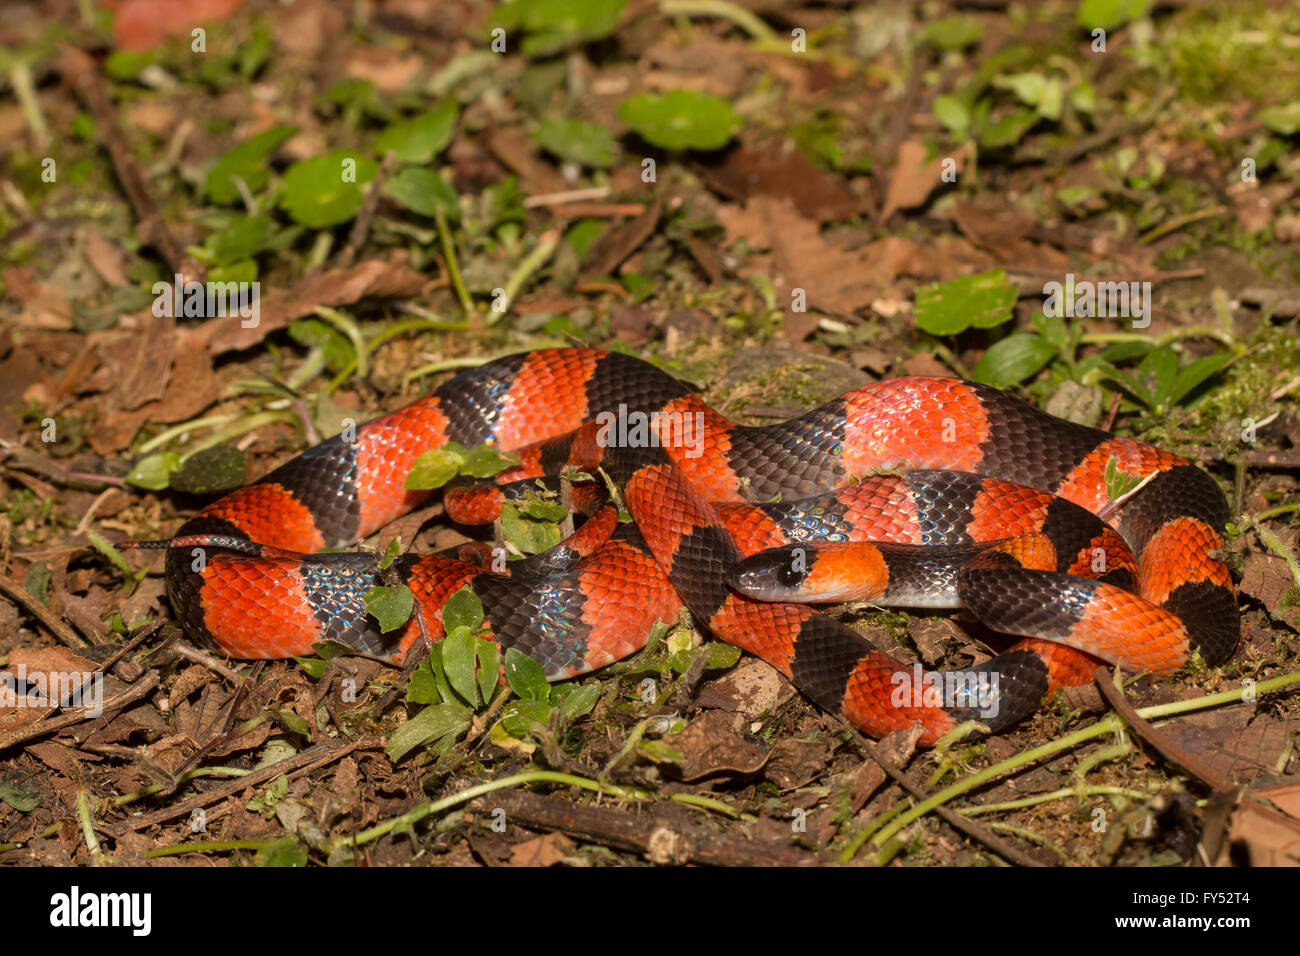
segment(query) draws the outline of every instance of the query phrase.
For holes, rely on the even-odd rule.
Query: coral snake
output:
[[[1031,713],[1054,688],[1089,681],[1100,660],[1134,671],[1170,672],[1198,653],[1210,665],[1230,657],[1240,634],[1230,572],[1218,557],[1228,506],[1214,479],[1185,460],[1138,441],[1056,419],[992,387],[951,378],[908,377],[866,385],[790,421],[758,427],[733,424],[660,369],[629,355],[586,348],[558,348],[509,355],[458,374],[415,403],[320,444],[200,511],[167,542],[166,578],[173,609],[187,631],[239,659],[310,654],[313,643],[329,637],[365,655],[399,665],[422,631],[439,639],[441,605],[465,585],[480,597],[493,639],[541,661],[550,680],[574,676],[619,660],[643,647],[656,621],[673,622],[685,604],[699,625],[775,666],[813,701],[875,737],[920,721],[928,744],[972,717],[996,732]],[[556,549],[494,571],[485,546],[401,556],[382,574],[372,553],[317,551],[353,544],[424,502],[430,493],[406,490],[404,481],[419,454],[451,441],[512,451],[522,462],[485,483],[454,488],[443,497],[448,515],[459,522],[491,521],[507,501],[574,468],[610,477],[633,520],[620,524],[612,507],[590,507],[593,516]],[[1022,638],[969,670],[936,674],[900,662],[856,631],[803,603],[818,600],[968,608],[988,629]],[[383,634],[362,599],[374,584],[397,579],[410,586],[417,609],[407,624]],[[1116,501],[1107,496],[1107,471],[1145,482]]]

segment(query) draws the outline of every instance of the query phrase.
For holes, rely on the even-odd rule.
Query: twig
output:
[[[611,189],[607,186],[588,188],[534,195],[525,198],[522,203],[525,208],[535,208],[543,206],[553,206],[585,201],[604,199],[610,195]]]
[[[947,822],[956,829],[986,846],[991,850],[1011,863],[1028,867],[1044,867],[1044,863],[993,833],[989,828],[970,820],[945,806],[938,806],[934,809]],[[900,786],[918,800],[925,800],[928,794],[906,777],[904,773],[883,757],[874,743],[868,740],[849,724],[842,724],[853,737],[863,751],[875,762]]]
[[[140,681],[129,686],[127,691],[103,703],[102,714],[97,718],[88,718],[86,706],[66,711],[56,716],[21,727],[0,736],[0,752],[17,744],[43,736],[48,733],[81,723],[88,719],[102,719],[144,697],[157,687],[161,679],[158,671],[149,671]]]
[[[313,746],[291,757],[259,769],[243,777],[221,783],[213,789],[168,807],[132,818],[117,826],[101,825],[100,829],[116,836],[143,829],[179,816],[188,816],[192,811],[221,801],[249,787],[254,787],[283,775],[307,773],[340,759],[363,745],[369,746],[371,742],[366,739],[354,741],[334,739]]]
[[[149,190],[118,121],[116,112],[101,84],[98,69],[89,55],[76,47],[64,46],[61,67],[65,79],[71,84],[94,118],[98,135],[109,155],[118,177],[136,214],[138,222],[137,234],[141,241],[156,246],[175,274],[203,277],[204,271],[201,265],[188,256],[163,217]]]
[[[90,647],[90,642],[84,639],[65,624],[47,607],[14,580],[4,575],[0,575],[0,592],[23,607],[47,629],[58,641],[66,646],[78,650]]]
[[[500,808],[511,823],[537,829],[562,832],[577,838],[647,855],[657,862],[725,866],[807,866],[819,863],[816,853],[768,841],[758,841],[745,832],[718,831],[667,819],[660,813],[653,811],[636,814],[612,808],[586,805],[547,795],[518,791],[506,791],[475,801],[470,807],[489,814]]]
[[[1094,676],[1100,692],[1136,734],[1150,744],[1167,758],[1212,787],[1216,792],[1229,793],[1236,789],[1235,783],[1222,775],[1200,758],[1174,743],[1167,734],[1156,728],[1138,714],[1114,681],[1119,673],[1118,667],[1113,673],[1103,666],[1097,668]]]
[[[351,230],[345,247],[340,251],[336,264],[340,267],[350,266],[367,237],[369,228],[381,197],[383,185],[396,164],[397,159],[395,151],[389,150],[385,155],[374,178],[371,182],[362,206]]]

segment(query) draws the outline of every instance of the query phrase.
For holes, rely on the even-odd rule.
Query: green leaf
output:
[[[27,813],[39,806],[40,799],[38,794],[7,783],[0,782],[0,799],[15,810],[21,813]]]
[[[1228,353],[1219,353],[1198,359],[1179,371],[1169,391],[1169,402],[1177,403],[1204,381],[1214,375],[1233,359]]]
[[[501,664],[499,650],[494,641],[480,638],[477,642],[476,656],[477,660],[479,689],[482,701],[486,703],[491,700],[492,695],[499,682],[501,674]]]
[[[536,554],[554,547],[563,539],[560,530],[554,522],[560,520],[565,513],[562,505],[557,502],[538,502],[534,499],[523,503],[524,508],[548,508],[548,515],[559,515],[536,520],[525,516],[517,503],[506,503],[502,509],[500,521],[504,538],[524,554]]]
[[[548,725],[552,708],[545,701],[535,700],[517,700],[511,702],[503,712],[501,724],[513,736],[522,737],[532,731],[535,724]]]
[[[355,348],[351,340],[334,325],[309,316],[290,323],[288,330],[290,337],[301,344],[322,349],[327,363],[334,369],[341,369],[355,360]]]
[[[969,128],[971,119],[969,110],[964,102],[957,97],[944,94],[935,97],[932,104],[932,110],[941,123],[955,135],[963,137]]]
[[[543,121],[535,135],[535,140],[540,148],[562,159],[572,161],[591,168],[607,168],[613,166],[619,155],[617,140],[605,126],[576,119],[567,118]]]
[[[254,864],[261,867],[305,867],[308,861],[308,850],[295,836],[286,836],[267,843],[258,850],[254,858]]]
[[[417,167],[406,167],[385,182],[383,188],[384,194],[416,213],[432,218],[436,217],[437,212],[440,208],[448,219],[454,221],[459,220],[461,213],[459,197],[454,188],[433,170]]]
[[[999,268],[987,272],[958,278],[948,282],[931,284],[918,290],[916,300],[916,324],[919,329],[934,335],[953,335],[971,328],[992,328],[1010,319],[1018,293],[1017,286],[1006,281],[1004,272]]]
[[[238,488],[245,484],[247,479],[246,459],[243,452],[232,446],[223,443],[195,452],[183,461],[169,479],[170,487],[179,491],[195,494],[207,494]]]
[[[1111,31],[1145,15],[1151,0],[1081,0],[1078,11],[1078,21],[1085,29],[1092,30],[1098,28]]]
[[[1042,117],[1053,120],[1059,119],[1064,100],[1064,84],[1059,78],[1046,76],[1038,73],[1021,73],[995,79],[993,86],[1010,90],[1024,103],[1030,106]]]
[[[468,627],[461,626],[449,630],[442,642],[442,654],[444,671],[453,690],[472,707],[478,706],[475,638]]]
[[[438,688],[438,682],[433,672],[430,661],[426,658],[415,670],[408,681],[406,699],[408,703],[417,704],[434,704],[443,702],[443,698]]]
[[[980,144],[987,148],[994,149],[1015,145],[1040,120],[1040,116],[1036,111],[1025,109],[1015,109],[992,123],[986,123],[981,126],[978,136]]]
[[[479,478],[488,478],[506,470],[521,465],[521,459],[515,454],[501,451],[497,446],[481,445],[469,450],[465,455],[458,474]]]
[[[378,559],[378,566],[380,570],[384,570],[391,566],[394,561],[403,553],[403,546],[400,536],[392,538]]]
[[[448,146],[453,138],[459,107],[455,100],[447,100],[435,109],[406,120],[392,124],[381,133],[374,144],[375,153],[382,158],[389,150],[394,151],[399,159],[407,163],[424,165],[428,163]]]
[[[302,670],[310,677],[314,679],[319,679],[324,675],[329,666],[329,662],[319,658],[309,657],[301,657],[295,656],[294,660],[299,663]]]
[[[941,50],[958,50],[976,43],[980,40],[983,34],[983,28],[979,20],[972,16],[956,15],[934,20],[922,30],[918,38],[920,42],[929,44]]]
[[[403,486],[410,490],[428,490],[440,488],[456,476],[466,456],[464,447],[454,442],[448,442],[437,448],[424,452],[415,460]]]
[[[212,256],[212,263],[225,265],[251,258],[269,246],[274,230],[274,222],[270,217],[263,215],[242,215],[235,218],[222,229],[209,237],[206,245]]]
[[[392,586],[376,586],[369,589],[363,598],[368,613],[378,620],[382,632],[386,633],[404,626],[410,619],[414,609],[414,599],[411,590],[404,585]]]
[[[743,123],[729,102],[721,98],[693,91],[675,90],[662,95],[648,94],[625,100],[619,107],[619,117],[651,145],[678,151],[690,149],[708,151],[720,149],[727,144]]]
[[[280,203],[297,222],[310,228],[321,229],[337,225],[353,218],[360,209],[364,200],[361,185],[373,179],[379,165],[351,150],[339,150],[331,153],[298,161],[287,170],[284,177],[284,195]]]
[[[482,628],[484,618],[482,604],[478,596],[469,586],[465,586],[452,594],[445,602],[442,611],[442,620],[444,628],[447,632],[460,628],[472,631]]]
[[[1138,486],[1147,476],[1127,472],[1120,469],[1116,458],[1112,456],[1107,461],[1104,476],[1107,498],[1111,501],[1117,501]]]
[[[298,131],[296,126],[274,126],[228,152],[213,166],[206,179],[205,190],[209,198],[218,203],[233,203],[241,197],[233,179],[241,179],[251,192],[256,193],[265,187],[271,176],[264,162],[267,156]]]
[[[1291,136],[1300,131],[1300,100],[1294,100],[1288,103],[1262,109],[1256,113],[1256,118],[1268,128],[1283,136]]]
[[[152,490],[161,490],[168,487],[171,474],[180,467],[180,456],[173,452],[161,452],[146,457],[136,464],[123,480],[130,484]]]
[[[545,671],[541,664],[521,652],[512,646],[505,651],[505,674],[508,685],[520,699],[544,702],[548,699],[548,687]]]
[[[458,734],[468,727],[470,711],[459,703],[441,703],[427,706],[412,718],[396,728],[389,738],[385,751],[390,761],[396,762],[413,749],[451,734]]]
[[[1049,342],[1040,336],[1023,333],[1015,333],[995,343],[987,350],[972,373],[975,380],[1003,388],[1019,383],[1042,369],[1051,359],[1056,351]]]
[[[521,28],[527,35],[521,46],[522,52],[531,57],[548,56],[610,35],[615,30],[627,0],[516,0],[498,7],[488,22],[489,28],[501,26],[511,30]]]
[[[587,684],[577,687],[560,699],[559,704],[564,720],[571,721],[590,713],[601,696],[601,688],[598,683],[592,682]]]

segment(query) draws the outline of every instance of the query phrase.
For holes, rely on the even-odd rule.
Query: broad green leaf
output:
[[[615,165],[619,152],[616,138],[605,126],[577,119],[567,118],[543,121],[535,135],[535,140],[542,149],[562,159],[572,161],[587,167],[606,168]]]
[[[1300,131],[1300,100],[1292,100],[1291,102],[1259,110],[1256,114],[1256,118],[1268,128],[1283,136],[1291,136]]]
[[[473,708],[478,705],[475,638],[468,627],[460,626],[449,630],[442,642],[442,655],[444,671],[453,690]]]
[[[196,452],[186,458],[170,476],[169,485],[176,490],[193,494],[207,494],[234,489],[245,485],[247,478],[245,453],[234,447],[223,443]]]
[[[1039,73],[1021,73],[997,79],[993,82],[996,87],[1012,90],[1023,103],[1030,106],[1042,117],[1053,120],[1059,119],[1064,100],[1064,84],[1059,77],[1049,77]]]
[[[508,503],[503,507],[500,522],[505,539],[515,546],[522,554],[538,554],[560,543],[562,536],[558,526],[552,522],[559,518],[548,518],[540,521],[525,517],[515,503]],[[558,507],[561,518],[565,510],[556,503],[549,503]],[[533,502],[527,502],[524,506],[529,506]]]
[[[235,218],[222,229],[209,237],[206,244],[212,255],[213,264],[228,265],[255,256],[269,246],[274,230],[274,222],[270,217],[263,215],[242,215]]]
[[[513,453],[505,452],[494,446],[482,445],[469,450],[465,455],[459,470],[459,474],[479,478],[487,478],[521,464],[521,459]]]
[[[0,782],[0,800],[7,804],[15,810],[21,813],[26,813],[36,808],[40,803],[40,798],[38,794],[8,783]]]
[[[414,609],[414,600],[412,592],[405,585],[391,586],[377,586],[369,589],[363,597],[367,610],[379,623],[381,631],[385,633],[404,626],[410,619]]]
[[[412,211],[431,218],[435,217],[438,209],[442,210],[449,220],[459,220],[461,213],[459,197],[455,190],[441,176],[429,169],[417,167],[406,167],[384,183],[383,193]]]
[[[287,836],[268,842],[255,853],[254,864],[261,867],[305,867],[308,861],[308,850],[295,836]]]
[[[1003,388],[1023,381],[1043,368],[1051,359],[1056,351],[1043,337],[1024,333],[1015,333],[995,343],[987,350],[973,371],[973,379]]]
[[[1015,109],[1004,115],[994,122],[981,124],[978,134],[978,139],[981,145],[987,148],[994,149],[1013,146],[1040,120],[1040,116],[1036,111],[1025,109]]]
[[[664,149],[713,151],[724,147],[743,124],[729,102],[721,98],[693,91],[675,90],[662,95],[646,94],[623,101],[619,108],[619,117],[649,143]]]
[[[563,696],[558,703],[565,720],[572,721],[591,712],[601,695],[601,688],[598,683],[592,682],[575,688],[569,693]]]
[[[1078,22],[1087,30],[1097,29],[1112,30],[1122,26],[1144,15],[1151,0],[1081,0],[1078,10]]]
[[[434,704],[443,702],[443,697],[439,691],[436,679],[428,659],[425,659],[412,673],[407,686],[406,699],[408,703],[417,704]]]
[[[152,490],[161,490],[168,487],[170,477],[180,466],[180,456],[173,452],[162,452],[150,455],[138,462],[123,480],[130,484]]]
[[[610,35],[615,30],[627,0],[515,0],[497,8],[488,22],[489,28],[501,26],[510,31],[520,29],[527,34],[521,45],[522,52],[531,57],[549,56]]]
[[[548,725],[552,708],[544,700],[516,700],[509,703],[503,712],[501,724],[514,737],[522,737],[532,731],[535,724]]]
[[[218,203],[233,203],[241,197],[234,178],[242,180],[251,193],[256,193],[265,187],[271,176],[264,161],[276,148],[296,133],[298,128],[294,126],[276,126],[265,131],[228,152],[213,166],[206,179],[205,190],[209,198]]]
[[[501,674],[501,664],[499,650],[494,641],[480,638],[477,642],[476,656],[477,660],[479,689],[482,701],[486,703],[490,701],[493,693],[498,685]]]
[[[457,443],[448,442],[438,448],[423,453],[415,461],[405,481],[405,488],[412,490],[428,490],[440,488],[456,476],[466,456],[465,448]]]
[[[508,685],[520,699],[544,702],[548,699],[548,687],[545,671],[541,664],[524,654],[516,648],[512,647],[505,651],[505,674]]]
[[[453,630],[461,628],[472,631],[481,628],[483,624],[483,606],[477,594],[469,587],[465,586],[453,593],[445,602],[442,611],[442,620],[445,631],[449,633]]]
[[[412,718],[395,729],[384,750],[391,762],[397,762],[411,750],[420,746],[451,734],[458,734],[469,726],[470,710],[457,703],[443,703],[427,706]]]
[[[301,344],[322,349],[325,359],[332,369],[341,369],[355,360],[355,348],[351,340],[334,325],[312,317],[294,320],[288,327],[289,336]]]
[[[990,328],[1009,320],[1018,294],[1017,286],[1006,281],[1004,273],[1000,268],[986,272],[926,286],[918,290],[916,300],[916,324],[919,329],[934,335],[953,335],[971,328]]]
[[[426,165],[452,142],[459,108],[455,100],[447,100],[435,109],[412,118],[392,124],[381,133],[374,144],[375,153],[381,158],[390,150],[394,151],[399,159],[407,163]]]
[[[331,153],[298,161],[286,171],[283,182],[284,192],[281,204],[298,223],[313,229],[328,228],[348,221],[356,215],[364,201],[361,185],[373,179],[377,171],[378,164],[350,150],[339,150]]]
[[[942,94],[935,97],[932,104],[932,110],[941,123],[955,135],[964,136],[969,128],[971,119],[969,110],[964,102],[955,96]]]
[[[983,34],[983,28],[979,20],[972,16],[962,15],[954,15],[932,21],[921,31],[918,39],[923,43],[927,43],[942,50],[958,50],[978,42]]]

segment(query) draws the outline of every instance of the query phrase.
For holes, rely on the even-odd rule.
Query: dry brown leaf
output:
[[[1229,833],[1216,865],[1223,866],[1245,863],[1252,866],[1300,866],[1300,820],[1261,805],[1248,793],[1232,816]]]
[[[576,846],[572,840],[559,833],[550,833],[522,842],[511,847],[509,860],[505,865],[510,866],[547,867],[563,862],[572,854]]]
[[[682,733],[665,735],[662,742],[682,753],[683,759],[679,766],[683,779],[688,781],[716,773],[751,774],[762,768],[768,756],[764,748],[741,737],[732,730],[730,717],[720,711],[707,711],[691,722]]]
[[[911,208],[922,204],[943,181],[945,161],[951,159],[953,172],[959,175],[970,152],[970,146],[963,146],[949,156],[937,156],[932,160],[928,159],[928,148],[922,140],[904,140],[899,144],[894,167],[879,220],[884,223],[896,210]]]
[[[83,250],[84,255],[99,276],[110,286],[121,287],[128,284],[128,279],[126,274],[127,258],[120,248],[112,243],[94,226],[88,226],[85,231]]]
[[[427,283],[426,277],[410,269],[405,252],[386,259],[371,259],[346,268],[329,270],[306,276],[288,291],[271,293],[260,301],[257,326],[244,328],[240,316],[209,319],[200,329],[200,333],[207,342],[209,351],[215,354],[247,348],[257,344],[272,332],[312,312],[319,306],[351,305],[365,298],[407,298],[417,296]]]

